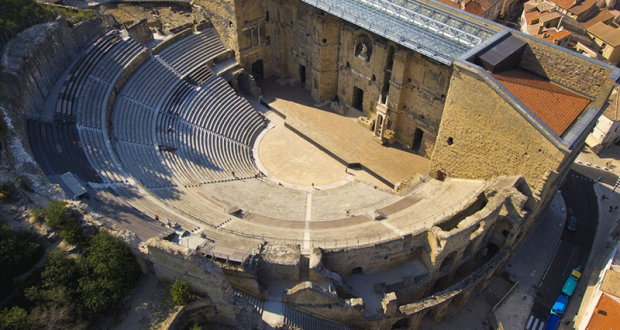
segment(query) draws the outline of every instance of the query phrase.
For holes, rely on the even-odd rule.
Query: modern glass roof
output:
[[[469,50],[499,32],[489,26],[479,23],[468,17],[459,15],[445,8],[413,0],[300,0],[302,1],[397,43],[447,65],[451,65],[452,61]]]

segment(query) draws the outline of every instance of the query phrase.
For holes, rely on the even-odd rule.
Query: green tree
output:
[[[109,311],[120,299],[123,293],[133,287],[140,275],[138,265],[129,248],[116,238],[104,231],[100,231],[90,240],[90,245],[85,251],[86,256],[79,261],[82,269],[82,276],[78,281],[78,292],[80,299],[80,306],[83,316],[91,320]]]
[[[188,282],[184,280],[177,279],[171,286],[170,290],[174,303],[178,305],[185,305],[191,301],[191,288]]]
[[[83,241],[83,237],[78,222],[70,215],[66,205],[67,203],[63,201],[50,201],[43,211],[43,214],[49,226],[60,231],[61,238],[71,244],[79,243]]]
[[[0,312],[0,330],[27,330],[32,328],[28,320],[28,313],[23,309],[19,307],[15,306],[10,309],[5,309]]]

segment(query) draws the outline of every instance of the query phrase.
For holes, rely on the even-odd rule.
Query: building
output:
[[[616,88],[612,93],[607,104],[603,115],[598,120],[595,128],[586,140],[586,144],[596,153],[598,153],[605,149],[608,145],[620,142],[620,107],[618,103],[618,89]]]

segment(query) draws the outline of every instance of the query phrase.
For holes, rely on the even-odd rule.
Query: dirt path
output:
[[[169,284],[160,282],[153,273],[149,273],[148,275],[140,279],[132,291],[131,296],[114,318],[108,328],[114,330],[166,329],[175,316],[181,308],[175,306],[169,293]]]

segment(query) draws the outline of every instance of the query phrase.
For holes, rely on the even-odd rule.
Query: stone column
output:
[[[380,138],[382,141],[384,137],[384,132],[386,125],[387,120],[387,116],[383,116],[380,133],[379,139]]]
[[[381,113],[377,113],[377,114],[375,122],[374,132],[373,136],[377,136],[378,134],[379,129],[379,125],[383,126],[383,116]]]
[[[450,299],[438,305],[431,310],[431,317],[434,323],[439,323],[443,321],[445,319],[449,305],[450,305],[451,299]]]
[[[456,309],[460,311],[461,310],[466,306],[473,291],[475,287],[476,286],[472,286],[472,287],[464,291],[458,295],[454,298],[454,305]]]

